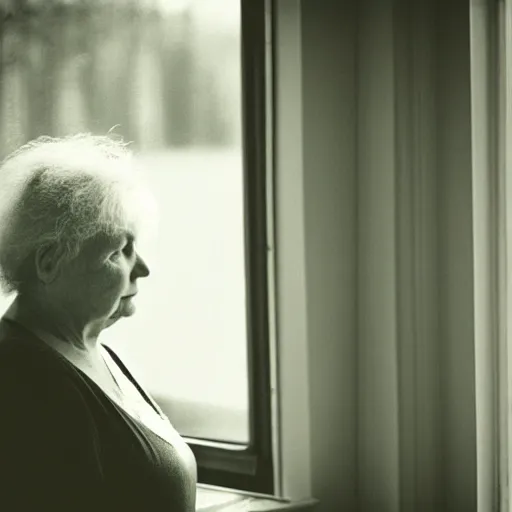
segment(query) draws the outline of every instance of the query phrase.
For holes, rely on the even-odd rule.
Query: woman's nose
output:
[[[140,255],[137,254],[137,256],[135,264],[132,273],[133,279],[142,277],[146,277],[150,275],[150,271],[147,265]]]

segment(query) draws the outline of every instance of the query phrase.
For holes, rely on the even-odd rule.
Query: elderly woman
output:
[[[196,466],[193,454],[158,406],[112,350],[98,341],[101,331],[116,322],[135,313],[134,298],[138,290],[138,280],[149,275],[148,267],[138,252],[136,243],[148,217],[148,200],[137,180],[133,160],[125,144],[112,138],[82,134],[64,138],[40,138],[22,147],[7,158],[0,167],[0,277],[4,291],[16,295],[0,324],[0,510],[11,511],[130,511],[192,512],[195,508]]]

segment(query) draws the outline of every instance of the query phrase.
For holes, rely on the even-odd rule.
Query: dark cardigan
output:
[[[193,512],[195,507],[195,462],[189,448],[171,444],[142,423],[134,419],[114,402],[84,373],[24,328],[11,320],[0,319],[0,511],[103,511]],[[114,360],[152,406],[151,401],[113,351],[107,347]]]

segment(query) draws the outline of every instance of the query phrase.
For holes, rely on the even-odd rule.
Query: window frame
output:
[[[193,451],[197,461],[199,483],[273,495],[276,490],[274,479],[274,447],[275,438],[272,434],[274,428],[272,411],[275,406],[275,397],[272,392],[275,367],[271,365],[270,320],[272,313],[269,308],[271,283],[268,278],[273,252],[270,248],[269,209],[273,207],[271,175],[272,155],[268,150],[270,146],[271,118],[269,83],[271,60],[267,42],[272,30],[270,23],[271,0],[241,0],[241,86],[244,217],[247,340],[249,387],[249,433],[250,443],[246,445],[183,436]]]
[[[495,179],[496,225],[496,295],[496,305],[497,334],[498,340],[496,368],[498,413],[498,425],[495,442],[495,456],[499,481],[496,500],[499,510],[509,511],[511,499],[510,476],[512,472],[511,444],[512,436],[512,424],[510,414],[510,404],[512,385],[512,374],[510,370],[511,352],[511,334],[509,315],[511,308],[509,274],[510,265],[508,261],[512,252],[511,223],[507,221],[512,213],[512,203],[507,198],[511,189],[510,171],[509,169],[511,154],[507,149],[507,137],[510,133],[510,123],[512,119],[510,98],[511,84],[510,71],[506,68],[512,57],[512,6],[508,0],[501,0],[497,2],[496,38],[495,42],[497,58],[494,71],[496,78],[496,93],[495,116],[496,122],[497,175]]]
[[[249,445],[241,445],[184,437],[196,457],[198,468],[198,483],[260,493],[275,494],[274,472],[272,405],[272,375],[270,337],[269,282],[269,262],[273,255],[269,242],[268,208],[272,205],[270,165],[269,140],[270,115],[268,78],[270,66],[267,42],[270,36],[272,20],[271,3],[264,0],[241,0],[241,64],[242,86],[242,132],[245,244],[247,338],[249,389]]]

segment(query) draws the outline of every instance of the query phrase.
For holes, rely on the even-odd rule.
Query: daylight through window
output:
[[[140,284],[136,315],[103,332],[103,342],[112,345],[158,401],[183,436],[242,443],[249,443],[249,418],[247,349],[241,109],[240,0],[101,0],[27,0],[16,2],[0,1],[0,157],[40,134],[58,136],[81,131],[104,134],[114,127],[139,153],[148,181],[157,198],[160,210],[160,226],[153,248],[146,256],[153,275]],[[9,302],[1,299],[0,314]]]

